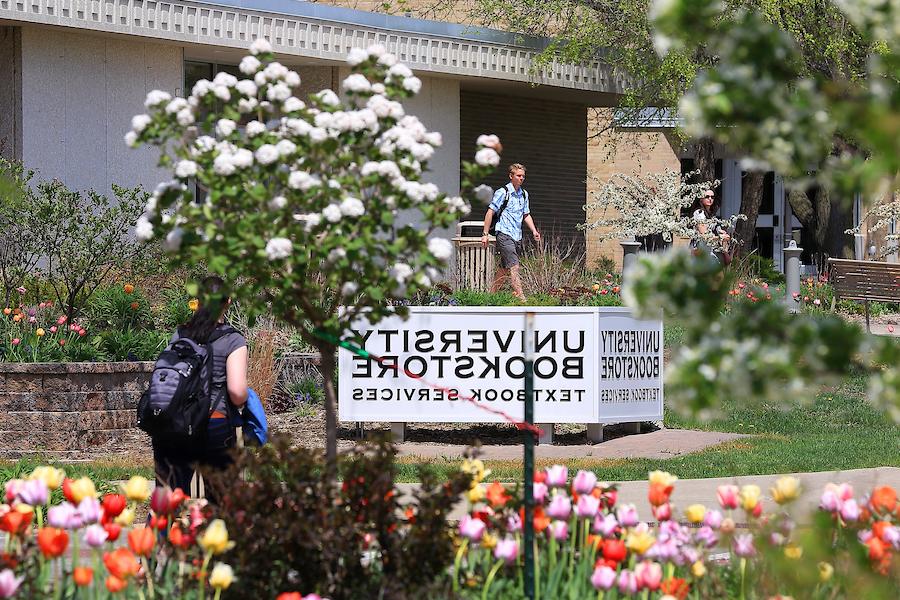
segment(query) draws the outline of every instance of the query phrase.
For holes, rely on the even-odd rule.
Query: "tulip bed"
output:
[[[715,598],[837,598],[896,598],[900,592],[900,565],[896,555],[900,547],[900,508],[895,490],[885,485],[858,499],[848,484],[829,484],[823,492],[819,510],[810,526],[798,527],[790,507],[800,493],[800,482],[792,477],[781,478],[770,492],[779,510],[765,515],[759,486],[720,486],[715,509],[691,504],[678,519],[673,497],[677,478],[663,471],[650,472],[648,498],[653,521],[642,521],[635,506],[617,504],[616,486],[598,481],[594,473],[580,470],[570,483],[566,467],[556,465],[538,473],[534,480],[535,584],[537,598]],[[480,485],[488,474],[480,460],[467,460],[462,468],[472,475],[473,486],[468,493],[470,509],[457,526],[459,545],[452,574],[454,592],[465,598],[521,598],[523,594],[522,523],[525,515],[520,495],[495,482],[486,487]]]

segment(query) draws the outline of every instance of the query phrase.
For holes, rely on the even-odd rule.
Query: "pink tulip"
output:
[[[39,304],[39,308],[44,308],[46,307],[46,303],[44,302],[40,302]]]
[[[548,492],[548,487],[544,483],[538,482],[533,482],[533,496],[535,504],[543,504],[544,501]]]
[[[820,499],[820,508],[826,511],[834,513],[840,510],[842,503],[836,492],[833,490],[826,489],[823,493]]]
[[[889,526],[884,528],[883,537],[884,541],[892,546],[897,549],[900,549],[900,527],[894,526]]]
[[[28,318],[29,322],[30,323],[36,323],[36,317],[32,316]]]
[[[551,487],[565,487],[567,482],[568,476],[567,467],[562,465],[554,465],[546,470],[547,477],[546,478],[546,484]]]
[[[672,513],[671,503],[666,503],[659,506],[652,507],[652,511],[655,518],[659,521],[667,521],[671,519]]]
[[[83,526],[81,514],[75,506],[68,502],[64,502],[53,506],[48,509],[47,519],[50,526],[63,529],[77,529]]]
[[[568,519],[571,512],[571,500],[564,494],[554,495],[547,509],[547,515],[551,517],[551,518],[564,520]]]
[[[104,527],[98,524],[94,524],[87,527],[83,536],[85,544],[92,548],[99,548],[108,540],[108,534]]]
[[[477,542],[481,540],[485,531],[486,527],[483,521],[465,514],[460,521],[459,526],[459,532],[461,536],[465,537],[474,542]]]
[[[756,554],[756,550],[753,544],[753,538],[752,534],[741,534],[734,537],[733,548],[735,554],[740,557],[751,557]]]
[[[65,315],[61,316],[57,319],[57,324],[60,325],[64,324],[66,322],[67,318]]]
[[[616,571],[605,565],[603,565],[595,569],[591,577],[591,582],[594,588],[600,590],[610,590],[616,581]]]
[[[24,287],[21,286],[16,288],[16,290],[21,294],[25,294],[27,291],[28,290]]]
[[[638,564],[635,568],[635,574],[639,588],[645,588],[655,592],[660,587],[662,580],[663,574],[661,566],[658,563],[645,561]]]
[[[11,344],[15,346],[15,345],[19,345],[21,341],[19,338],[14,338],[11,340]]]
[[[717,492],[717,497],[720,504],[724,509],[736,509],[739,505],[739,494],[740,490],[738,486],[734,485],[723,485],[718,487]]]
[[[632,504],[625,504],[618,507],[616,514],[619,524],[623,527],[633,527],[639,523],[638,513],[636,507]]]
[[[717,510],[709,510],[705,513],[704,520],[704,524],[713,529],[718,529],[720,526],[723,519],[723,516],[721,512]]]
[[[499,560],[503,560],[509,564],[515,561],[518,555],[518,545],[515,539],[508,538],[503,540],[498,541],[494,549],[494,556]]]
[[[508,517],[507,522],[507,532],[514,533],[522,530],[522,522],[521,518],[518,513],[513,513]]]
[[[581,495],[578,500],[576,510],[578,517],[583,518],[592,518],[596,516],[600,507],[600,499],[596,498],[591,495]]]
[[[613,514],[602,515],[598,514],[594,519],[593,528],[593,532],[599,534],[605,538],[611,537],[616,531],[618,527],[618,522]]]
[[[618,582],[618,588],[621,593],[626,594],[636,594],[638,590],[638,586],[636,577],[634,573],[628,569],[624,569],[619,573]]]
[[[72,323],[71,325],[70,323],[69,329],[72,331],[77,331],[78,329],[78,325],[74,323]]]
[[[88,524],[95,523],[100,520],[101,512],[101,507],[99,502],[96,498],[86,497],[79,504],[77,508],[83,523]]]
[[[565,541],[568,537],[568,521],[554,520],[550,525],[550,531],[553,537],[558,541]]]
[[[13,501],[20,493],[24,488],[25,484],[25,480],[19,479],[11,479],[5,483],[4,488],[6,503],[12,503]]]
[[[43,480],[37,479],[25,481],[18,493],[18,497],[22,502],[31,506],[38,506],[46,504],[49,496],[49,490]]]
[[[17,578],[12,570],[7,568],[0,572],[0,597],[5,598],[10,598],[14,596],[25,577],[23,576]]]
[[[840,514],[843,521],[850,522],[858,520],[860,515],[860,508],[855,499],[851,498],[844,502],[840,509]]]
[[[589,471],[579,470],[573,480],[573,488],[575,492],[580,495],[590,494],[596,486],[597,481],[597,477],[593,472]]]
[[[84,337],[82,336],[86,335],[86,330],[82,328],[80,328],[77,333],[79,334],[77,335]]]
[[[57,326],[54,325],[49,328],[49,331],[52,333],[56,333],[57,331]]]

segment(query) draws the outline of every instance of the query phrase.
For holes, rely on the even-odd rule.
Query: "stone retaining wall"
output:
[[[69,363],[0,363],[0,457],[15,458],[30,454],[40,454],[73,459],[80,452],[109,441],[122,439],[136,424],[136,406],[141,394],[147,387],[154,362]],[[316,364],[318,355],[301,354],[287,356],[288,362],[294,364]]]

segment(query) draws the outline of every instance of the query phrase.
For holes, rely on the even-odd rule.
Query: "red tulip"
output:
[[[110,522],[111,523],[104,523],[103,526],[108,535],[108,541],[113,542],[119,538],[122,528],[119,524]]]
[[[125,589],[127,585],[126,581],[117,577],[111,575],[107,577],[105,583],[105,587],[112,593],[117,593]]]
[[[113,518],[121,514],[127,505],[127,501],[124,495],[120,494],[106,494],[102,500],[102,508],[106,517]]]
[[[61,556],[65,551],[68,545],[68,535],[65,530],[50,527],[40,528],[37,534],[37,540],[39,548],[44,555],[49,558],[55,558]]]
[[[129,545],[136,555],[149,556],[155,544],[155,534],[153,529],[146,527],[134,528],[129,532],[127,537]]]
[[[16,510],[12,510],[4,514],[0,520],[0,530],[8,532],[12,536],[23,533],[27,529],[31,522],[32,516],[32,512],[23,513]]]
[[[127,548],[123,547],[119,547],[113,552],[104,553],[103,557],[103,561],[108,570],[113,577],[118,579],[123,580],[130,576],[135,575],[139,571],[140,565],[135,555]]]
[[[73,579],[76,585],[80,587],[85,587],[91,584],[93,576],[93,570],[88,567],[76,567],[73,572]]]
[[[174,512],[184,501],[187,497],[184,492],[181,488],[175,488],[171,493],[169,499],[169,512]]]
[[[626,557],[627,551],[624,541],[616,539],[608,539],[603,541],[602,554],[605,559],[617,562],[621,562]]]
[[[69,478],[64,478],[62,486],[63,495],[67,501],[77,506],[78,502],[76,502],[72,494],[71,489],[71,485],[73,480]],[[64,340],[60,340],[61,343]]]
[[[156,487],[151,495],[150,504],[150,508],[156,515],[167,514],[170,508],[170,493],[167,487]]]

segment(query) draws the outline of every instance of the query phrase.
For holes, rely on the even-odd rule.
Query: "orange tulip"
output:
[[[880,538],[873,536],[865,543],[868,547],[868,556],[873,561],[880,561],[887,555],[887,546]]]
[[[869,504],[873,512],[880,513],[889,513],[894,511],[897,505],[897,493],[891,486],[881,486],[873,490],[872,495],[870,499]]]
[[[673,596],[679,600],[685,600],[689,593],[690,589],[689,585],[683,578],[673,578],[668,579],[663,582],[659,590],[665,594]]]
[[[3,314],[8,316],[9,315],[11,314],[12,310],[9,308],[4,308],[3,310]]]
[[[674,486],[655,482],[650,484],[648,494],[648,500],[651,505],[656,506],[660,506],[669,502],[670,495],[674,489]]]
[[[68,545],[69,538],[67,532],[61,529],[46,527],[40,529],[37,534],[37,540],[39,548],[44,555],[49,558],[55,558],[61,556],[65,551]]]
[[[185,532],[177,522],[169,531],[168,536],[169,540],[175,547],[186,548],[195,542],[195,536]]]
[[[487,489],[486,495],[488,500],[492,507],[496,508],[504,506],[509,499],[509,496],[504,486],[495,480]]]
[[[138,302],[133,302],[130,304],[130,308],[135,311],[138,310],[139,306],[140,306]]]
[[[116,593],[120,592],[125,589],[127,585],[126,581],[117,577],[111,575],[106,579],[105,584],[106,588],[112,593]]]
[[[24,513],[14,510],[3,515],[0,519],[0,530],[8,532],[11,535],[17,535],[23,533],[31,523],[32,516],[33,512]]]
[[[76,585],[80,587],[85,587],[91,584],[93,576],[93,570],[88,567],[76,567],[73,572],[73,579]]]
[[[129,546],[138,556],[149,556],[155,544],[155,534],[152,528],[145,527],[141,527],[130,530],[127,536]]]
[[[123,291],[127,294],[129,294],[133,293],[135,288],[134,285],[130,284],[125,284],[123,287]]]
[[[302,595],[298,592],[283,592],[277,596],[276,600],[302,600]]]
[[[127,548],[123,547],[119,547],[113,552],[104,553],[103,557],[103,561],[108,570],[113,577],[119,579],[125,579],[130,576],[137,574],[140,567],[138,560],[134,554]]]

